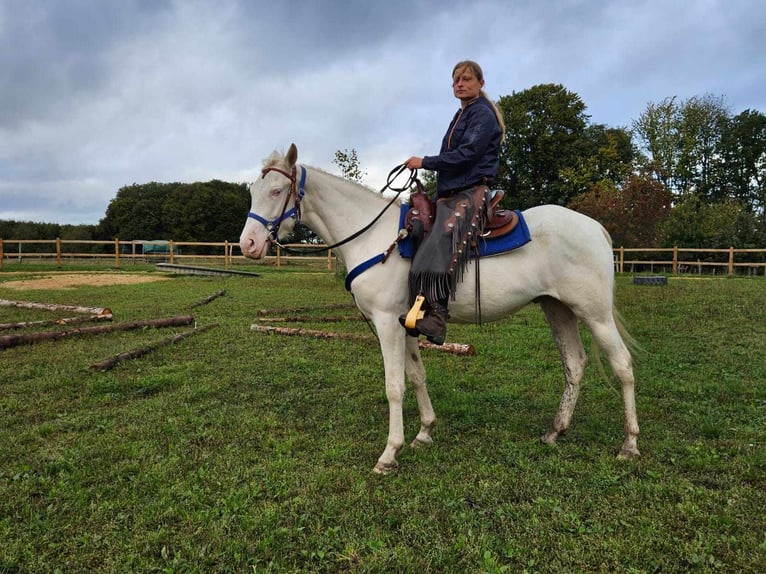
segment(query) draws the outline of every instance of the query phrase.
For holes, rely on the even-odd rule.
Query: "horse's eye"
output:
[[[270,195],[273,197],[277,197],[282,193],[282,189],[280,188],[276,188],[271,190]]]

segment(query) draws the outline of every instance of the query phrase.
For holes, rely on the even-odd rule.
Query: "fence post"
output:
[[[281,266],[281,249],[279,245],[277,245],[277,255],[276,253],[277,261],[277,268],[280,268]]]
[[[733,246],[730,246],[729,251],[728,273],[729,275],[733,275],[734,273],[734,250]]]
[[[673,257],[672,270],[673,274],[677,274],[678,272],[678,246],[674,246],[673,251]]]
[[[328,250],[327,261],[327,270],[330,271],[332,270],[332,251],[330,250]]]
[[[114,241],[115,245],[114,256],[115,254],[115,267],[119,269],[119,262],[120,264],[119,257],[119,250],[120,252],[119,245],[119,238],[116,237]]]
[[[2,268],[4,259],[4,255],[3,240],[4,239],[0,238],[0,268]]]
[[[225,240],[224,245],[224,263],[225,269],[229,269],[230,264],[229,261],[229,244],[228,240]]]
[[[623,245],[619,249],[619,272],[622,273],[624,272],[624,262],[625,250]]]

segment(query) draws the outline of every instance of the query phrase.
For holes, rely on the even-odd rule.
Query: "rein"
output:
[[[300,183],[296,184],[297,176],[297,170],[295,165],[290,173],[276,167],[265,167],[262,171],[262,179],[269,171],[275,171],[290,179],[290,192],[286,197],[280,216],[270,220],[252,212],[248,212],[248,217],[260,222],[267,228],[271,242],[288,252],[297,254],[318,253],[332,250],[354,240],[370,229],[394,203],[403,192],[409,189],[417,182],[417,170],[411,170],[409,177],[402,187],[393,187],[393,183],[406,168],[405,164],[401,164],[394,167],[388,174],[386,185],[378,193],[383,193],[387,188],[397,193],[373,220],[367,225],[345,238],[322,249],[303,250],[290,248],[280,243],[278,237],[279,228],[282,222],[292,217],[296,219],[296,223],[300,223],[300,204],[305,194],[306,169],[300,165],[301,173]],[[291,198],[293,198],[294,204],[288,211],[287,207]]]

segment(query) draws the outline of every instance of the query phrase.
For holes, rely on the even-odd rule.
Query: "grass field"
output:
[[[641,459],[617,461],[624,423],[618,386],[590,365],[571,429],[553,448],[537,442],[555,414],[563,383],[558,355],[539,308],[532,306],[500,324],[450,327],[448,340],[474,344],[475,358],[423,351],[438,421],[432,448],[403,451],[398,474],[382,478],[371,471],[385,444],[388,420],[380,354],[374,343],[263,335],[249,331],[260,309],[350,303],[340,279],[326,272],[264,269],[260,278],[179,276],[163,282],[16,291],[8,282],[27,277],[6,266],[0,276],[0,298],[110,307],[116,323],[191,313],[199,326],[215,323],[219,326],[102,373],[88,370],[90,364],[188,328],[151,329],[58,340],[0,350],[0,573],[145,572],[179,573],[238,572],[765,572],[766,556],[766,279],[670,278],[667,287],[633,285],[629,276],[618,277],[617,302],[635,339],[643,346],[636,368]],[[370,334],[361,321],[323,322],[326,316],[353,315],[352,309],[309,310],[312,321],[291,326]],[[0,307],[0,323],[66,317],[72,313]],[[405,408],[407,439],[413,439],[419,425],[414,397],[409,393]],[[191,311],[188,306],[221,289],[226,295]]]

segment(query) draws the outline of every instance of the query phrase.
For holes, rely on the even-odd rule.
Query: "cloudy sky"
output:
[[[458,102],[452,97],[450,71],[457,60],[474,59],[484,67],[487,93],[495,99],[543,83],[559,83],[582,98],[593,123],[629,127],[651,102],[710,94],[723,97],[733,114],[749,109],[766,112],[766,2],[759,0],[209,0],[0,0],[0,219],[96,224],[121,186],[135,183],[222,180],[236,182],[254,180],[264,157],[295,142],[302,162],[332,171],[335,150],[356,149],[369,186],[379,188],[390,168],[412,155],[434,154]]]

